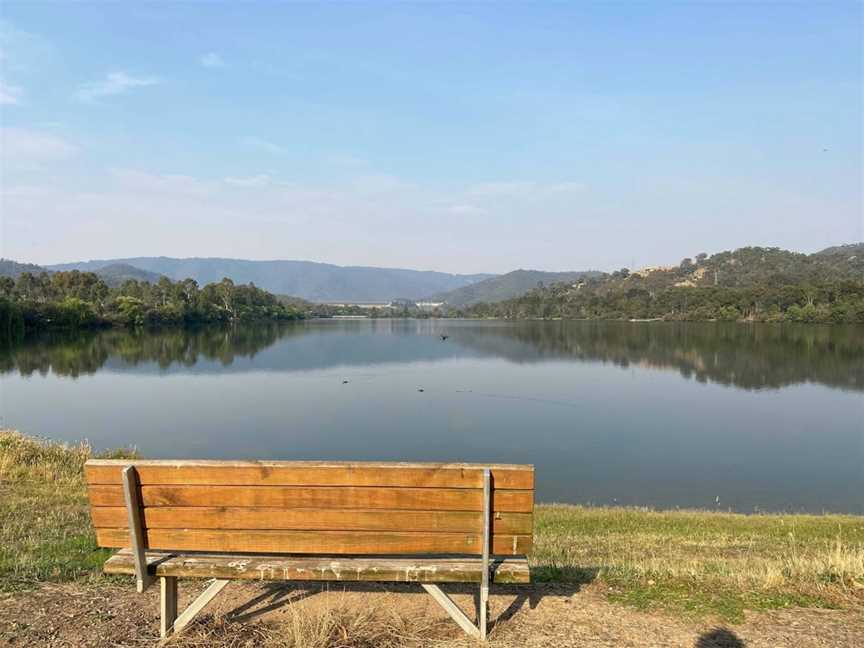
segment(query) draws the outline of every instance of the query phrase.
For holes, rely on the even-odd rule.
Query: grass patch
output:
[[[745,611],[799,606],[832,608],[864,604],[864,517],[837,515],[742,515],[702,511],[657,511],[541,504],[536,511],[534,552],[531,558],[533,580],[582,584],[597,581],[609,599],[641,609],[663,609],[683,616],[716,616],[729,621],[740,621]],[[0,431],[0,590],[24,589],[46,581],[85,580],[96,578],[110,551],[98,549],[90,523],[82,464],[95,453],[87,444],[67,445],[33,439],[12,431]],[[120,450],[98,455],[105,457],[135,457],[135,450]]]
[[[641,509],[599,508],[547,504],[537,508],[532,574],[536,581],[590,582],[594,577],[607,587],[608,598],[642,609],[660,608],[689,616],[717,616],[729,621],[740,621],[745,610],[760,610],[799,606],[833,608],[864,603],[864,517],[837,515],[746,515],[700,511],[653,511]]]
[[[84,461],[95,455],[88,444],[67,445],[34,439],[14,431],[0,430],[0,591],[25,589],[47,581],[61,581],[91,578],[97,574],[110,551],[97,548],[89,517],[83,470]],[[98,455],[114,458],[136,456],[135,450],[120,450]]]

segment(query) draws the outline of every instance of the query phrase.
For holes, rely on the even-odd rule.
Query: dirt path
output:
[[[606,602],[594,585],[575,593],[557,587],[534,587],[527,589],[500,590],[491,597],[492,618],[498,620],[493,630],[489,648],[580,647],[584,646],[717,648],[838,647],[864,647],[864,609],[835,611],[799,609],[749,615],[745,623],[738,625],[693,623],[658,614],[643,613]],[[253,583],[232,583],[202,616],[202,621],[167,645],[233,648],[271,645],[346,648],[371,648],[379,646],[474,646],[420,588],[367,586],[325,589],[303,585],[302,589]],[[158,587],[138,596],[129,586],[86,587],[71,585],[55,585],[24,593],[0,595],[0,646],[105,647],[156,645],[158,641]],[[200,581],[181,583],[181,607],[204,585]],[[473,610],[473,598],[468,590],[455,590],[454,598],[465,610]]]

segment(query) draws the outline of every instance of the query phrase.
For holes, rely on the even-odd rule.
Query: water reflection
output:
[[[393,362],[439,361],[461,357],[495,357],[519,364],[549,361],[609,362],[624,369],[633,366],[678,371],[684,377],[748,389],[776,388],[810,382],[849,390],[864,391],[864,329],[855,326],[745,325],[730,323],[511,322],[378,320],[358,322],[322,321],[147,331],[118,330],[46,333],[0,349],[0,373],[18,372],[23,376],[52,374],[74,378],[104,369],[145,373],[193,371],[199,373],[262,370],[293,371],[348,366],[365,366]],[[445,343],[439,336],[444,330],[449,337]]]
[[[864,512],[864,375],[863,328],[786,325],[567,322],[387,321],[327,321],[154,331],[107,331],[42,335],[0,350],[0,422],[31,434],[72,441],[86,437],[99,449],[135,444],[147,457],[522,462],[537,465],[537,500],[672,507]]]

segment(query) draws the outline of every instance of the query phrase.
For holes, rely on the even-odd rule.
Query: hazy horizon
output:
[[[121,257],[113,257],[73,258],[62,261],[39,263],[25,259],[9,259],[23,263],[33,263],[44,267],[48,267],[79,263],[104,262],[110,261],[123,262],[140,258],[170,258],[183,260],[194,259],[221,259],[233,261],[270,262],[302,262],[343,267],[367,267],[394,270],[412,270],[422,272],[440,272],[461,275],[489,274],[498,275],[519,270],[549,272],[553,273],[562,272],[595,271],[611,272],[626,267],[633,271],[652,266],[675,266],[681,259],[694,257],[697,253],[693,253],[665,263],[629,266],[612,264],[608,268],[592,267],[573,267],[558,269],[553,269],[542,267],[515,267],[503,272],[482,271],[470,272],[451,271],[434,268],[402,266],[349,264],[300,258],[256,258],[204,255],[173,256],[158,254],[139,254]],[[795,252],[807,254],[818,252],[828,247],[859,244],[864,241],[844,241],[810,250],[789,250]],[[703,250],[710,256],[724,250]],[[758,247],[779,247],[770,245],[764,245]]]
[[[153,256],[312,261],[337,265],[420,269],[462,274],[503,273],[519,268],[549,271],[603,270],[677,264],[684,257],[755,245],[809,252],[864,239],[864,190],[862,186],[862,5],[728,4],[324,5],[168,5],[5,3],[0,25],[0,257],[46,265],[86,260]]]

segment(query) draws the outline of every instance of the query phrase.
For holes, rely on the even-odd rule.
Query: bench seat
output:
[[[149,573],[158,577],[194,577],[251,580],[436,583],[481,583],[483,564],[480,557],[386,556],[300,556],[265,554],[220,554],[185,552],[181,553],[146,551],[146,559]],[[491,582],[498,584],[530,583],[530,576],[527,558],[509,556],[491,558]],[[135,575],[135,559],[131,550],[123,549],[112,555],[104,564],[104,573]]]

